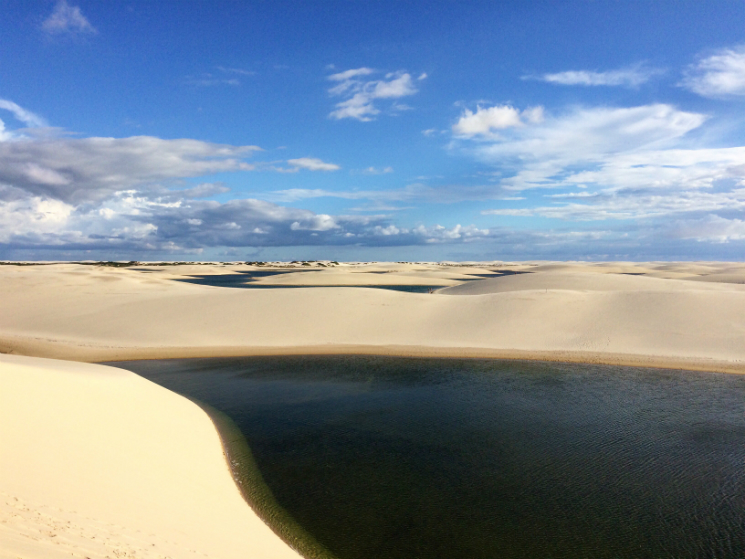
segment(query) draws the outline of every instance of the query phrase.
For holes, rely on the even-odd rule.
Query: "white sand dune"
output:
[[[14,296],[0,299],[0,351],[79,360],[235,355],[269,352],[315,352],[360,351],[380,353],[482,355],[551,358],[619,363],[641,363],[721,370],[742,370],[745,362],[745,286],[713,280],[745,278],[745,267],[735,264],[696,263],[691,265],[662,263],[555,264],[533,263],[485,268],[426,265],[380,264],[341,267],[261,278],[264,283],[339,285],[331,288],[253,290],[206,286],[173,281],[191,273],[230,273],[251,268],[223,266],[152,267],[138,270],[73,265],[0,267],[0,289]],[[470,282],[431,295],[346,287],[364,284],[455,284],[473,274],[500,268],[532,272]],[[659,275],[687,273],[691,279],[666,279]]]
[[[112,558],[295,558],[300,557],[264,525],[243,500],[230,476],[216,431],[207,415],[195,404],[128,371],[103,366],[24,357],[0,356],[0,558],[55,558],[67,557]]]
[[[745,372],[745,265],[734,263],[527,263],[457,266],[379,263],[341,266],[261,278],[260,283],[310,286],[296,289],[238,289],[174,282],[190,275],[235,273],[263,269],[243,266],[141,266],[127,269],[66,264],[42,266],[0,266],[0,352],[80,361],[282,353],[354,353],[531,358]],[[37,557],[296,557],[245,505],[227,470],[215,429],[202,411],[192,403],[129,373],[105,367],[0,355],[0,558]],[[453,285],[432,295],[347,287],[353,285]],[[474,274],[498,270],[531,272],[462,283]]]

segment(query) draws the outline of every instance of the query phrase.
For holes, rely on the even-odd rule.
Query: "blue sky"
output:
[[[745,248],[745,2],[377,2],[5,1],[0,26],[0,259],[185,259],[492,260],[496,259],[743,260]]]

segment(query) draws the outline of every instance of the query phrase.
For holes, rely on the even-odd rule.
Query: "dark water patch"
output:
[[[523,271],[501,270],[495,270],[490,273],[469,273],[468,275],[477,277],[481,279],[488,278],[495,278],[504,276],[524,274],[531,272]]]
[[[229,275],[220,275],[216,276],[204,276],[196,278],[180,279],[174,281],[221,287],[252,289],[286,289],[347,288],[362,288],[381,289],[399,291],[413,293],[428,293],[447,286],[443,285],[338,285],[306,285],[268,284],[254,283],[250,280],[239,276]]]
[[[604,366],[507,361],[356,357],[287,357],[144,361],[117,363],[169,388],[208,403],[229,416],[245,435],[258,468],[278,506],[339,559],[402,558],[742,558],[745,550],[745,376]]]
[[[248,283],[256,281],[256,279],[266,277],[291,273],[310,272],[316,272],[321,270],[300,270],[293,269],[289,270],[272,270],[250,271],[239,271],[229,274],[215,274],[193,275],[188,276],[174,280],[189,283],[204,285],[223,287],[247,287]]]
[[[216,426],[236,483],[245,500],[250,503],[261,519],[268,525],[287,543],[307,559],[335,559],[332,553],[296,522],[294,518],[277,502],[271,490],[265,481],[244,436],[236,424],[227,415],[206,403],[192,397],[193,401],[207,412]]]

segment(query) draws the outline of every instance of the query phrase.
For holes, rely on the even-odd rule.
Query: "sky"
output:
[[[745,260],[745,1],[737,1],[383,1],[52,1],[4,0],[0,22],[0,260],[414,260]]]

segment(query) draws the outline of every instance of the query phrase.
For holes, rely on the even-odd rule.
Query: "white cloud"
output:
[[[679,221],[673,224],[672,231],[675,236],[682,239],[693,239],[700,242],[707,242],[726,243],[733,241],[745,240],[745,220],[737,219],[728,219],[715,215],[711,215],[700,219],[692,220]]]
[[[508,216],[537,216],[574,221],[649,219],[730,211],[745,212],[745,146],[722,148],[698,147],[686,134],[700,127],[707,119],[704,115],[680,111],[671,106],[659,104],[627,108],[577,108],[559,116],[547,115],[541,123],[519,125],[487,138],[456,138],[452,147],[462,149],[485,162],[499,167],[503,175],[498,184],[506,190],[520,191],[525,189],[548,188],[560,191],[549,196],[551,204],[514,208],[497,208],[483,211],[485,215]]]
[[[526,216],[537,216],[574,221],[599,221],[611,219],[640,219],[694,213],[732,211],[745,211],[745,188],[723,193],[691,190],[682,192],[667,190],[662,192],[638,191],[607,191],[587,196],[575,197],[585,199],[585,203],[573,203],[517,209],[496,209],[483,211],[482,215]]]
[[[522,200],[522,197],[506,196],[502,188],[494,185],[465,186],[461,185],[446,185],[435,187],[427,186],[420,183],[414,183],[401,188],[382,190],[346,190],[334,191],[322,189],[289,189],[271,192],[264,194],[264,198],[279,202],[295,202],[306,199],[325,198],[335,198],[347,200],[369,200],[377,203],[388,202],[423,202],[441,204],[446,204],[464,201],[509,200]],[[378,204],[371,209],[392,210],[398,210],[403,208],[382,204]],[[367,211],[372,208],[363,208]]]
[[[327,231],[340,228],[336,220],[331,216],[326,214],[310,215],[301,222],[297,221],[293,222],[289,228],[293,231]]]
[[[42,248],[87,251],[100,250],[106,256],[117,250],[136,251],[141,254],[151,251],[183,252],[215,247],[338,245],[377,246],[391,246],[465,242],[489,236],[489,231],[471,226],[446,228],[442,226],[407,228],[401,227],[380,216],[367,217],[321,214],[301,209],[290,208],[255,199],[237,199],[222,203],[216,201],[164,198],[132,190],[117,192],[105,200],[96,209],[32,195],[13,200],[0,200],[0,255],[15,250]]]
[[[453,132],[458,135],[468,137],[479,135],[490,135],[492,131],[523,126],[525,122],[536,123],[543,121],[543,107],[537,107],[529,108],[522,112],[509,105],[504,105],[485,108],[479,106],[475,113],[467,108],[452,128]]]
[[[11,112],[16,119],[31,127],[46,127],[47,125],[46,121],[39,116],[21,107],[17,104],[11,101],[4,99],[0,99],[0,108]]]
[[[251,76],[256,75],[257,72],[253,71],[246,70],[238,68],[219,66],[217,66],[217,69],[225,73],[232,74],[247,76]]]
[[[340,169],[340,166],[335,164],[325,162],[319,159],[315,158],[304,157],[304,158],[291,159],[287,161],[292,167],[301,168],[313,171],[335,171]]]
[[[241,84],[240,80],[236,78],[227,78],[217,77],[210,73],[205,73],[200,76],[187,76],[184,82],[188,85],[199,87],[207,87],[224,85],[237,86]]]
[[[375,72],[373,69],[362,67],[363,68],[353,69],[338,73],[328,76],[328,79],[332,81],[344,82],[348,82],[352,79],[361,76],[369,75]]]
[[[369,68],[358,68],[331,75],[328,79],[338,83],[328,91],[332,95],[346,98],[344,100],[336,104],[336,109],[329,114],[330,117],[338,120],[346,118],[351,118],[363,121],[369,121],[382,111],[374,105],[376,100],[385,99],[396,99],[414,94],[418,91],[410,74],[402,71],[386,74],[383,79],[373,80],[360,79],[376,72]],[[409,108],[404,105],[395,104],[391,107],[396,110],[403,110]],[[423,80],[427,76],[423,74],[418,80]]]
[[[567,71],[556,73],[549,73],[536,77],[523,75],[523,79],[536,79],[550,83],[561,85],[600,86],[619,86],[633,88],[637,87],[647,82],[655,75],[662,73],[662,70],[651,68],[639,64],[634,66],[602,72],[594,71]]]
[[[0,142],[0,183],[22,190],[34,195],[76,203],[105,199],[118,191],[134,188],[153,189],[161,181],[171,181],[219,172],[251,170],[255,167],[244,160],[260,148],[253,146],[232,146],[187,139],[169,140],[145,136],[124,138],[90,138],[80,139],[62,138],[20,139]]]
[[[700,126],[707,119],[704,115],[680,111],[669,105],[659,104],[627,108],[579,108],[562,115],[547,117],[543,122],[516,126],[484,141],[473,143],[463,140],[457,144],[487,163],[497,164],[505,170],[512,168],[516,171],[513,176],[500,180],[503,186],[514,189],[564,186],[566,177],[575,173],[578,167],[604,169],[610,160],[624,154],[637,154],[666,147],[678,140],[688,132]],[[646,165],[644,157],[635,164]]]
[[[394,172],[393,168],[389,166],[382,168],[377,168],[372,166],[361,170],[362,174],[371,175],[389,174]]]
[[[699,61],[688,68],[682,81],[683,86],[699,95],[706,97],[720,97],[740,95],[745,95],[745,46],[739,46],[727,49],[723,49]]]
[[[25,198],[7,201],[0,201],[0,243],[8,243],[13,236],[42,235],[53,233],[65,228],[75,207],[58,200],[49,200],[38,197]]]
[[[82,33],[94,34],[98,32],[82,13],[79,6],[71,6],[64,0],[59,0],[56,5],[52,13],[41,25],[42,30],[50,34],[84,34]]]

